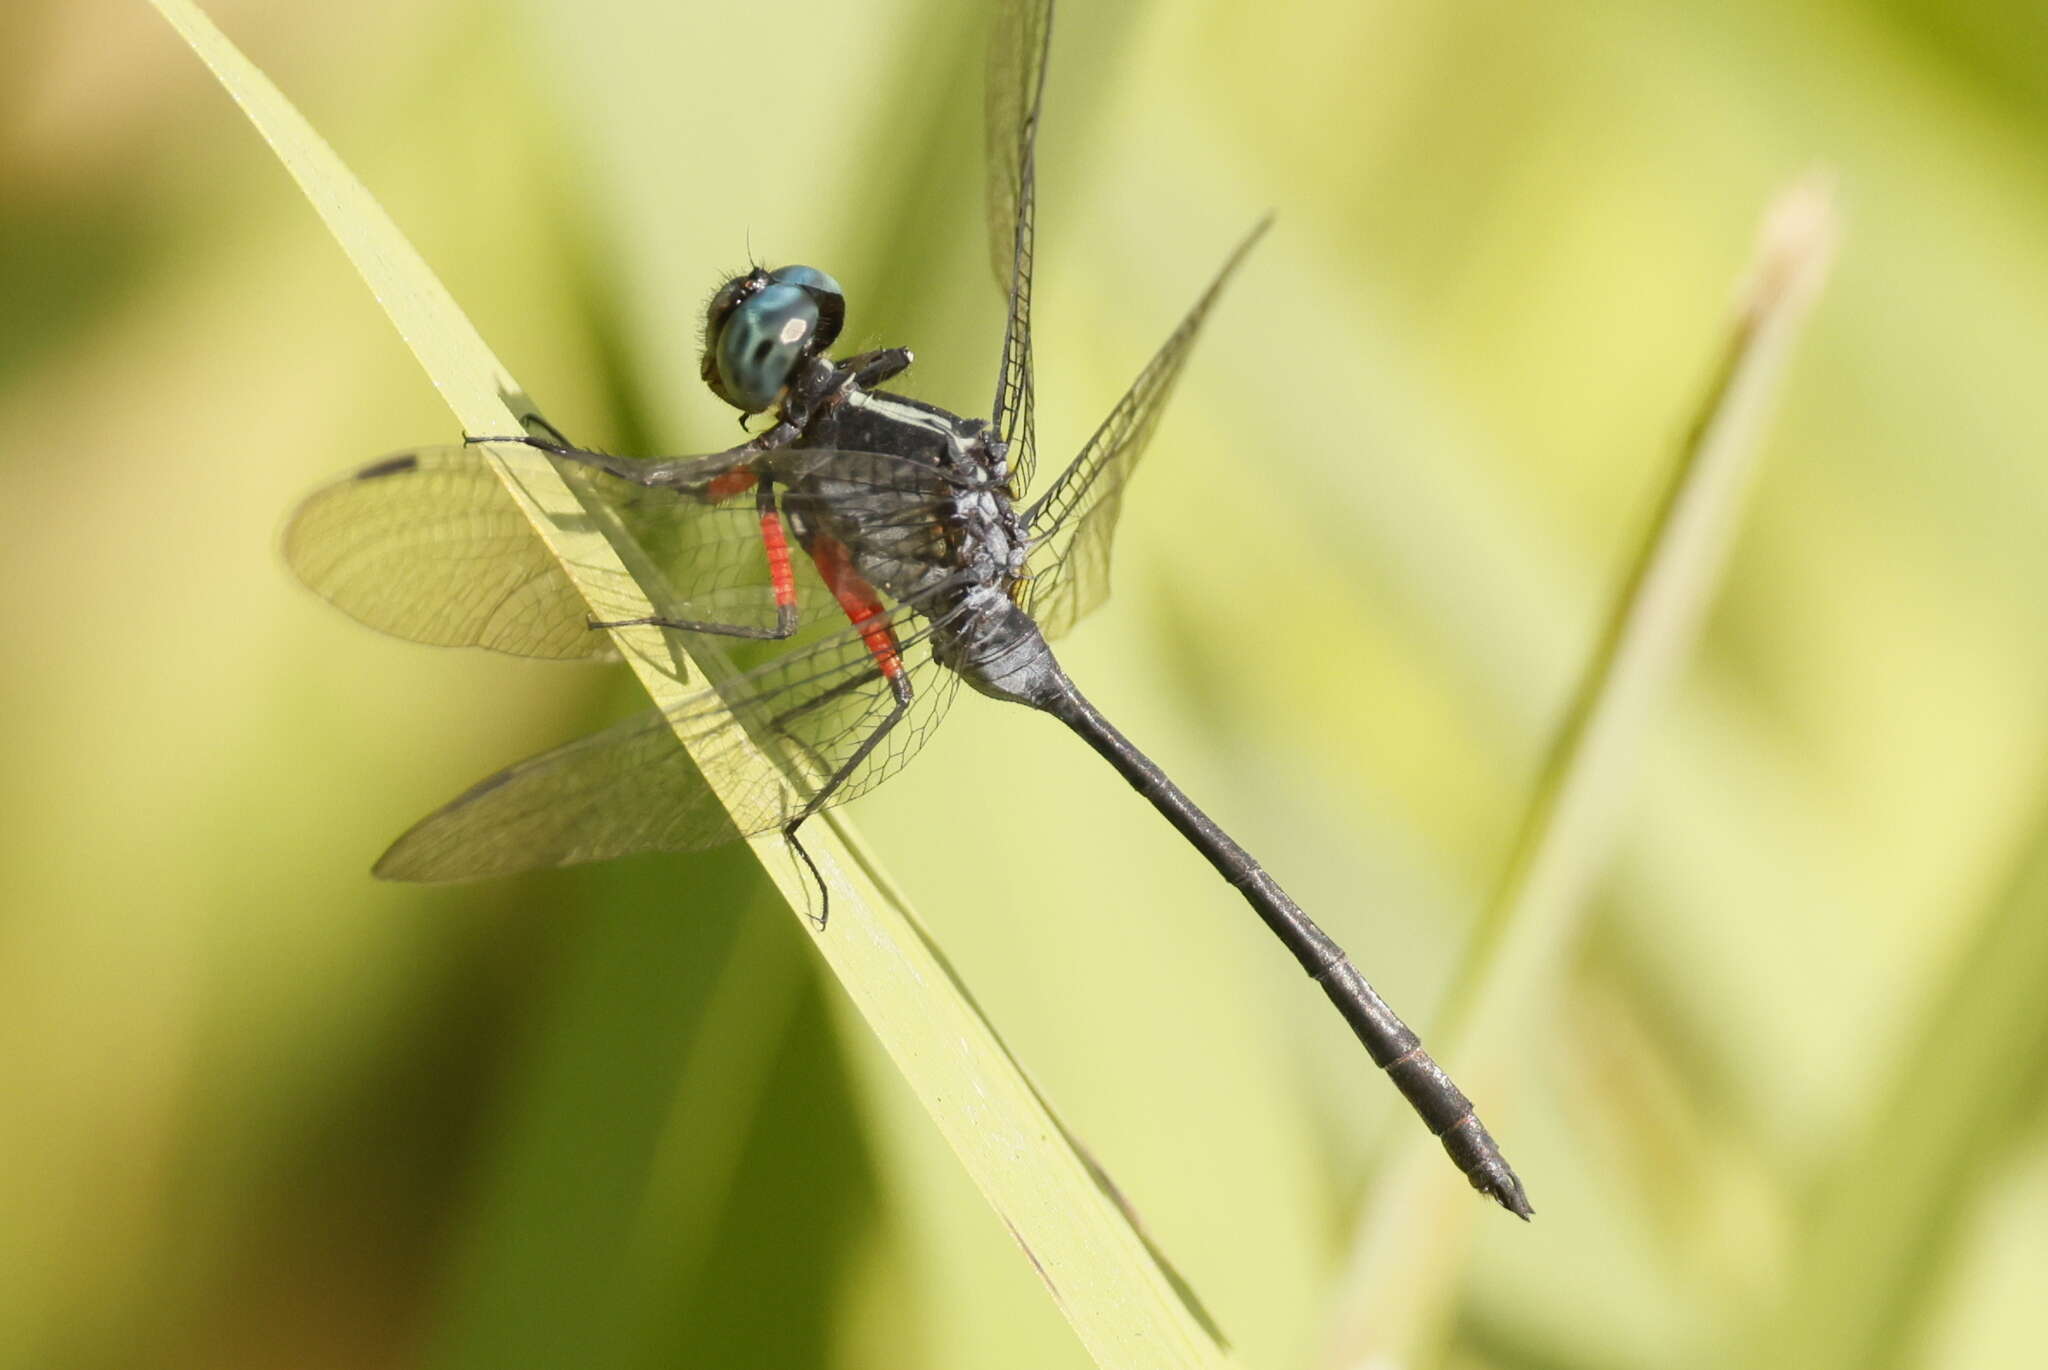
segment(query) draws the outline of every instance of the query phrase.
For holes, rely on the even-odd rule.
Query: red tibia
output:
[[[796,585],[788,546],[779,512],[771,508],[761,514],[761,528],[775,602],[780,610],[788,608],[796,603]]]
[[[744,467],[738,467],[713,478],[704,488],[706,500],[718,502],[753,488],[757,480],[756,473]]]
[[[822,579],[861,634],[884,677],[893,681],[902,674],[904,667],[892,629],[882,617],[882,605],[876,592],[854,566],[844,545],[822,534],[812,540],[809,551]]]

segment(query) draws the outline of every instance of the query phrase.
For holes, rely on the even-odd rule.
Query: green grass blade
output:
[[[821,825],[806,840],[832,888],[833,921],[816,946],[998,1215],[1016,1237],[1089,1352],[1102,1365],[1120,1367],[1218,1366],[1227,1363],[1205,1321],[1106,1190],[936,952],[894,889],[840,825]],[[315,205],[467,433],[517,432],[522,392],[386,214],[282,95],[187,0],[152,0],[235,98]],[[509,444],[483,454],[586,598],[609,619],[653,612],[623,557],[632,554],[589,525],[583,506],[549,463],[532,449]],[[622,631],[618,643],[656,703],[670,704],[698,683],[685,663],[672,663],[657,630]],[[756,839],[755,851],[793,911],[805,907],[804,879],[777,839]],[[712,776],[719,789],[744,783],[744,775]]]
[[[1649,715],[1686,658],[1733,541],[1771,395],[1832,255],[1835,222],[1827,190],[1809,181],[1783,194],[1766,215],[1757,256],[1721,362],[1683,447],[1668,489],[1551,747],[1502,881],[1450,1003],[1443,1032],[1449,1062],[1514,1160],[1513,1128],[1507,1124],[1517,1043],[1537,1001],[1553,982],[1578,930],[1588,888],[1604,862]],[[1493,1214],[1477,1202],[1430,1137],[1416,1133],[1398,1147],[1359,1229],[1327,1363],[1338,1365],[1413,1363],[1440,1335],[1463,1265],[1473,1222]],[[1542,1177],[1523,1174],[1540,1214]]]

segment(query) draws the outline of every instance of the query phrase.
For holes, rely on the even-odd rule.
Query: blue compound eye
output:
[[[844,319],[844,301],[838,284],[826,274],[805,266],[789,266],[768,274],[756,271],[727,283],[714,298],[706,319],[711,340],[707,349],[705,379],[716,393],[747,414],[771,408],[806,359],[823,351],[836,338]]]
[[[770,408],[817,337],[819,306],[803,288],[771,283],[734,308],[719,331],[716,343],[717,372],[724,397],[748,414]]]
[[[815,291],[843,297],[843,291],[837,282],[826,273],[804,265],[790,265],[771,271],[768,277],[771,281],[799,286]]]
[[[804,265],[789,265],[769,273],[769,280],[803,288],[819,306],[818,336],[814,350],[821,351],[832,344],[839,335],[844,319],[844,293],[838,282],[826,273]]]

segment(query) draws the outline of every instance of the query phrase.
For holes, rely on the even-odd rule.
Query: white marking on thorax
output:
[[[865,409],[889,420],[926,431],[944,439],[956,454],[965,455],[965,446],[953,422],[949,417],[863,390],[851,390],[844,401],[851,407]]]

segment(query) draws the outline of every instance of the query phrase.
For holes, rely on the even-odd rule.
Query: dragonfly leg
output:
[[[888,681],[895,697],[890,710],[782,828],[782,835],[810,871],[822,894],[821,913],[813,920],[822,931],[829,916],[829,895],[816,865],[797,837],[799,826],[825,807],[907,713],[914,695],[893,630],[885,616],[879,595],[854,564],[846,546],[830,536],[814,533],[806,546],[824,581],[861,635],[874,661],[874,670],[846,680],[776,717],[777,727],[795,717],[878,677]]]
[[[868,389],[887,381],[907,370],[914,361],[913,352],[904,348],[891,348],[872,351],[847,358],[838,364],[838,370],[847,377],[852,386]]]
[[[854,564],[846,545],[825,534],[813,533],[806,546],[824,582],[861,635],[882,675],[898,687],[900,695],[907,686],[899,648],[877,592]]]
[[[795,815],[782,825],[782,836],[810,872],[821,896],[820,912],[812,921],[822,932],[829,918],[829,891],[814,860],[800,842],[797,833],[802,824],[823,809],[908,712],[913,696],[908,678],[900,673],[891,678],[895,696],[891,709]]]
[[[897,712],[907,707],[913,695],[894,632],[883,616],[879,595],[852,564],[845,545],[823,534],[811,536],[807,548],[825,582],[860,633],[874,660],[874,669],[854,675],[777,714],[768,726],[806,749],[824,770],[816,750],[787,732],[787,725],[799,716],[822,707],[851,692],[872,685],[878,678],[888,681],[895,696]],[[845,777],[828,779],[819,796],[827,797]],[[856,761],[864,757],[873,744],[871,739],[856,755]],[[881,732],[894,724],[893,716],[882,723]],[[805,813],[816,812],[818,800]]]
[[[797,836],[798,820],[785,825],[781,833],[786,844],[807,871],[819,894],[819,911],[814,915],[805,912],[816,930],[822,932],[829,922],[829,889],[816,862]]]
[[[757,482],[757,507],[777,616],[776,624],[771,629],[748,625],[721,624],[656,615],[623,620],[590,622],[592,630],[646,625],[732,637],[760,640],[782,640],[794,636],[798,628],[796,588],[788,541],[770,481]]]
[[[521,416],[522,425],[537,426],[545,430],[555,442],[564,448],[572,448],[574,445],[561,430],[535,411],[529,411]]]

